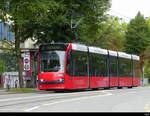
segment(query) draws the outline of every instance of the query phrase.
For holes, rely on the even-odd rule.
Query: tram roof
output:
[[[95,53],[107,55],[108,53],[109,52],[105,49],[103,49],[96,47],[90,46],[89,49],[90,54],[91,53]]]
[[[132,59],[135,60],[140,60],[140,57],[136,55],[132,55]]]
[[[122,58],[124,58],[131,59],[131,55],[123,52],[118,52],[118,56]]]
[[[118,57],[130,59],[132,58],[134,60],[140,60],[140,57],[136,55],[124,53],[125,52],[120,52],[109,50],[103,49],[98,47],[90,46],[89,47],[87,46],[85,44],[77,43],[64,43],[59,42],[55,43],[45,43],[40,45],[50,45],[54,44],[59,45],[65,45],[66,46],[70,44],[72,45],[72,49],[78,51],[82,51],[87,52],[88,51],[88,47],[89,48],[89,52],[92,53],[96,53],[101,54],[108,55],[108,51],[109,53],[109,55],[112,56],[116,56],[116,58],[118,54]]]
[[[116,56],[117,58],[118,54],[116,51],[108,50],[110,56]]]
[[[78,51],[83,51],[87,52],[88,51],[88,47],[86,45],[77,43],[72,43],[72,49]]]

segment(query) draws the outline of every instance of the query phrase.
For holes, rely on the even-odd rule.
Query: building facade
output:
[[[9,42],[13,44],[15,41],[14,37],[14,33],[12,31],[12,25],[8,23],[0,22],[0,61],[2,61],[4,66],[5,72],[4,71],[3,74],[0,73],[0,88],[4,88],[8,87],[6,86],[8,82],[11,82],[11,87],[14,88],[15,82],[18,82],[17,71],[18,66],[17,57],[16,58],[15,54],[8,52],[10,53],[4,52],[1,48],[3,47],[1,46],[6,47],[8,48],[10,46],[5,46],[4,43],[5,42],[9,43]],[[22,51],[21,49],[22,56],[23,68],[24,80],[27,87],[31,87],[36,86],[31,83],[36,84],[35,81],[36,80],[32,73],[35,69],[36,61],[35,53],[37,49],[36,49],[34,45],[36,41],[32,41],[31,39],[27,39],[24,43],[21,43],[20,48],[21,46]],[[3,72],[1,71],[1,70],[0,68],[0,72]],[[15,77],[14,75],[15,73]],[[19,87],[18,85],[17,87]]]
[[[5,40],[9,42],[13,42],[14,40],[13,34],[12,31],[12,26],[10,24],[2,22],[0,22],[0,40]]]

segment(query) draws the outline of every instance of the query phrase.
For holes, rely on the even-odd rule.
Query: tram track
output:
[[[49,93],[37,93],[17,94],[13,94],[12,98],[10,98],[10,94],[8,94],[8,98],[5,96],[1,96],[0,103],[0,112],[44,112],[67,111],[95,111],[101,112],[109,111],[107,112],[116,111],[137,111],[135,112],[144,111],[149,112],[149,106],[150,101],[149,94],[149,87],[137,87],[139,88],[127,89],[126,88],[120,89],[98,90],[94,91],[68,92],[69,93],[63,92],[65,93],[59,92],[55,93],[50,91],[47,92]]]
[[[47,95],[49,94],[44,95],[34,96],[35,95],[28,97],[19,97],[6,99],[5,97],[5,99],[1,99],[0,102],[0,109],[6,109],[11,107],[12,108],[18,106],[22,106],[20,107],[27,106],[31,106],[33,104],[40,105],[44,103],[44,104],[49,103],[53,103],[58,101],[62,101],[72,99],[79,99],[85,97],[89,97],[103,95],[108,94],[108,92],[103,91],[99,90],[101,91],[92,91],[84,92],[68,93],[54,93]]]

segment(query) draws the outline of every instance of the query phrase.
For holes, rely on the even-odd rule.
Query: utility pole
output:
[[[74,13],[72,11],[71,16],[71,29],[74,36],[74,40],[77,41],[79,38],[77,32],[77,28],[79,24],[80,24],[84,17],[81,17],[77,22],[73,22],[73,17]]]

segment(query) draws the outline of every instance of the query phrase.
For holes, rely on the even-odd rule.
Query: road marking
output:
[[[70,102],[79,100],[92,99],[90,98],[100,97],[111,96],[112,94],[112,93],[104,91],[99,91],[106,94],[102,95],[98,95],[88,96],[84,97],[74,98],[67,100],[62,100],[54,102],[43,104],[39,106],[32,107],[28,109],[25,110],[26,112],[34,110],[44,106],[48,106],[57,104],[66,102]]]
[[[145,104],[144,110],[146,111],[144,112],[150,112],[150,102],[146,103],[148,104]]]
[[[145,110],[145,112],[150,112],[150,110]]]
[[[39,108],[41,106],[36,106],[25,110],[25,112],[28,112]]]

